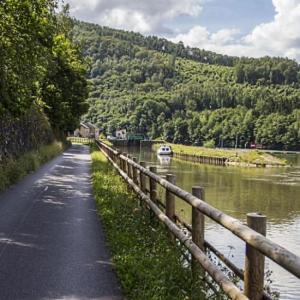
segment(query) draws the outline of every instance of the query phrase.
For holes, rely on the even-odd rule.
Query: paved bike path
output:
[[[105,245],[105,235],[97,214],[92,192],[90,176],[90,167],[91,163],[88,146],[74,145],[57,158],[46,164],[35,173],[30,175],[4,193],[0,195],[0,299],[96,299],[105,300],[112,299],[116,300],[123,299],[119,283],[113,270],[108,251]]]

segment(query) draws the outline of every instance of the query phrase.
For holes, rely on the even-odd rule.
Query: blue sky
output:
[[[217,31],[223,28],[234,28],[238,27],[244,35],[249,32],[258,24],[271,21],[273,19],[275,11],[271,0],[249,0],[251,1],[243,0],[210,0],[203,3],[204,8],[199,16],[194,17],[186,16],[182,16],[174,19],[169,25],[187,29],[197,25],[206,26],[211,31]]]
[[[79,19],[116,28],[136,31],[146,35],[158,35],[169,39],[175,42],[183,41],[185,45],[202,48],[220,53],[240,56],[244,55],[257,57],[266,55],[275,56],[283,56],[300,60],[300,0],[83,0],[67,0],[71,7],[71,14]]]

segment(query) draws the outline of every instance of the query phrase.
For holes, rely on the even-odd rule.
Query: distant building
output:
[[[84,122],[80,123],[80,127],[74,131],[74,136],[77,137],[90,138],[94,138],[98,139],[99,137],[99,128],[96,126],[90,123],[82,123]]]
[[[116,138],[122,140],[126,140],[127,138],[127,134],[126,129],[119,129],[121,130],[116,130]]]

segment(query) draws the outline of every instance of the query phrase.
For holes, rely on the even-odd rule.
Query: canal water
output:
[[[250,212],[259,212],[267,215],[267,237],[296,254],[300,257],[300,154],[281,155],[288,161],[291,166],[282,168],[254,168],[224,167],[187,162],[168,157],[159,157],[151,149],[129,147],[120,150],[138,158],[139,161],[146,161],[148,166],[156,166],[159,175],[165,176],[168,172],[176,175],[176,185],[190,192],[193,186],[198,185],[205,188],[205,199],[208,203],[243,222],[246,222],[246,214]],[[238,267],[243,268],[245,251],[245,244],[231,233],[206,217],[206,239],[235,263]],[[274,272],[267,278],[272,281],[270,285],[273,291],[280,291],[280,299],[300,300],[300,280],[293,276],[271,261],[266,260],[266,269]],[[177,198],[176,207],[177,213],[183,217],[189,223],[191,219],[191,208],[181,200]],[[163,190],[159,190],[160,198],[164,198]]]

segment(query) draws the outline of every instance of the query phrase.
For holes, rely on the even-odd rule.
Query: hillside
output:
[[[119,127],[126,127],[129,131],[143,133],[152,138],[162,137],[170,142],[200,145],[207,144],[226,147],[244,147],[246,143],[256,142],[268,148],[287,149],[300,149],[300,67],[295,61],[282,58],[271,58],[253,59],[224,56],[207,51],[185,47],[180,43],[176,45],[166,40],[153,37],[144,37],[139,34],[117,30],[81,22],[77,22],[73,32],[74,38],[83,47],[84,55],[90,59],[91,67],[89,75],[90,84],[89,111],[84,118],[103,127],[106,133],[112,132]]]

